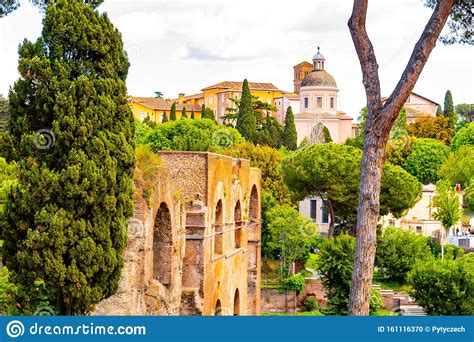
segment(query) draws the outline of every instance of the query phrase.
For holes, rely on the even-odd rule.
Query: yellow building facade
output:
[[[152,122],[161,123],[165,113],[169,120],[171,107],[174,102],[170,102],[161,98],[143,97],[137,97],[129,96],[129,104],[132,111],[133,115],[136,120],[143,121],[148,116]],[[194,112],[194,118],[201,118],[201,105],[197,104],[188,104],[184,103],[176,103],[176,118],[180,120],[183,107],[185,107],[187,117],[190,118],[193,110]]]
[[[191,111],[194,110],[195,118],[200,118],[203,103],[206,108],[211,108],[218,122],[222,122],[221,117],[227,114],[227,108],[234,108],[234,104],[231,99],[240,99],[242,91],[242,82],[237,82],[225,81],[202,89],[201,93],[191,95],[179,94],[178,98],[172,99],[166,99],[147,97],[139,97],[129,96],[129,103],[135,119],[142,121],[148,116],[154,123],[161,123],[164,112],[169,117],[172,104],[176,103],[176,108],[177,120],[181,117],[182,108],[186,107],[187,116],[191,117]],[[274,85],[270,83],[249,82],[249,86],[251,94],[257,97],[261,101],[269,104],[274,105],[276,99],[281,97],[285,92],[280,90]]]

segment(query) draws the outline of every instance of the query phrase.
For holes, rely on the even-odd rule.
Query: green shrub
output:
[[[148,132],[143,139],[143,144],[149,144],[154,152],[162,150],[200,151],[207,151],[211,149],[227,148],[228,147],[245,141],[236,129],[229,127],[220,126],[208,119],[195,120],[189,119],[183,119],[181,120],[168,122],[158,125]]]
[[[330,314],[342,315],[347,314],[353,267],[355,252],[355,238],[347,234],[342,234],[336,238],[325,239],[321,244],[317,262],[317,269],[320,273],[322,282],[326,290],[326,294],[328,298],[327,307],[324,312]]]
[[[431,253],[427,243],[426,238],[415,233],[397,228],[390,227],[385,229],[383,233],[378,239],[375,264],[379,269],[380,274],[391,280],[395,280],[401,283],[405,281],[407,273],[409,272],[417,261],[431,259]]]
[[[450,146],[451,150],[454,151],[458,150],[461,146],[469,145],[473,145],[474,147],[474,122],[472,122],[467,125],[459,130],[453,139]]]
[[[378,290],[371,288],[370,295],[369,314],[369,315],[373,315],[384,305],[383,298],[381,294]]]
[[[288,291],[294,291],[297,293],[295,294],[300,294],[303,290],[305,286],[305,279],[300,274],[293,276],[288,278],[283,281],[284,283],[284,289]]]
[[[417,263],[413,269],[408,275],[408,281],[412,288],[410,294],[425,311],[429,315],[474,315],[474,269],[464,256],[458,260],[440,259],[435,259],[425,262]]]
[[[319,310],[319,304],[315,296],[308,296],[304,301],[303,305],[304,305],[306,311],[312,311]]]

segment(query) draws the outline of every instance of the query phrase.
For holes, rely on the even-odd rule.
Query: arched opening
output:
[[[153,278],[156,279],[163,284],[167,285],[171,283],[172,236],[171,217],[167,204],[163,202],[160,206],[156,215],[153,232]]]
[[[256,186],[254,185],[251,192],[249,206],[249,220],[251,223],[254,222],[258,222],[258,205],[259,207],[258,198],[258,194]]]
[[[235,248],[240,248],[242,244],[241,242],[242,234],[242,221],[241,210],[240,199],[236,204],[234,211],[234,219],[235,225],[234,238],[234,242]]]
[[[222,316],[221,305],[221,304],[220,300],[217,300],[215,307],[213,311],[213,316]]]
[[[223,252],[223,235],[222,237],[223,231],[223,211],[222,200],[219,200],[216,206],[215,212],[214,237],[214,253],[217,254],[222,254]]]
[[[240,314],[240,300],[239,291],[240,290],[236,289],[234,297],[234,306],[233,315],[235,316],[239,316]]]

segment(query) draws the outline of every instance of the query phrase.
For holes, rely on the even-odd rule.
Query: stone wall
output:
[[[307,297],[314,296],[321,307],[325,307],[327,300],[322,283],[319,279],[306,279],[306,284],[304,289],[301,294],[297,295],[294,291],[281,291],[277,289],[262,289],[261,312],[278,313],[288,313],[293,314],[304,309],[304,302]]]
[[[161,152],[160,156],[164,165],[158,169],[148,202],[144,198],[144,185],[138,168],[134,177],[135,193],[135,209],[133,218],[128,222],[129,241],[123,257],[125,262],[118,290],[116,294],[98,304],[93,314],[98,315],[244,315],[260,313],[260,265],[261,175],[258,169],[251,168],[248,161],[210,153],[188,152]]]

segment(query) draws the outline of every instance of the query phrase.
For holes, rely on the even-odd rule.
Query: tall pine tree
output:
[[[181,112],[181,119],[187,119],[186,108],[184,105]]]
[[[444,101],[444,110],[443,112],[444,116],[448,117],[449,121],[449,127],[451,128],[455,128],[456,122],[456,114],[454,108],[451,90],[447,90]]]
[[[283,134],[283,145],[289,150],[296,150],[297,148],[297,134],[294,119],[294,114],[293,114],[291,106],[290,105],[287,109],[285,118],[285,122]]]
[[[170,110],[170,115],[169,120],[172,121],[176,121],[177,117],[176,116],[176,105],[177,104],[173,103]]]
[[[3,244],[3,262],[11,272],[11,279],[18,287],[15,300],[21,313],[30,314],[46,302],[60,314],[66,315],[87,313],[101,300],[113,294],[117,289],[123,262],[122,254],[127,242],[127,230],[126,219],[133,214],[133,195],[131,179],[134,166],[134,122],[127,100],[125,81],[129,65],[123,46],[120,33],[113,27],[106,14],[100,14],[79,0],[57,0],[46,9],[41,37],[34,43],[25,40],[19,48],[19,78],[11,89],[9,131],[20,170],[18,186],[14,189],[5,205],[1,225]]]
[[[252,100],[250,91],[247,79],[245,79],[243,83],[242,92],[237,118],[236,128],[244,138],[250,141],[255,143],[256,135],[256,118],[252,104]]]

